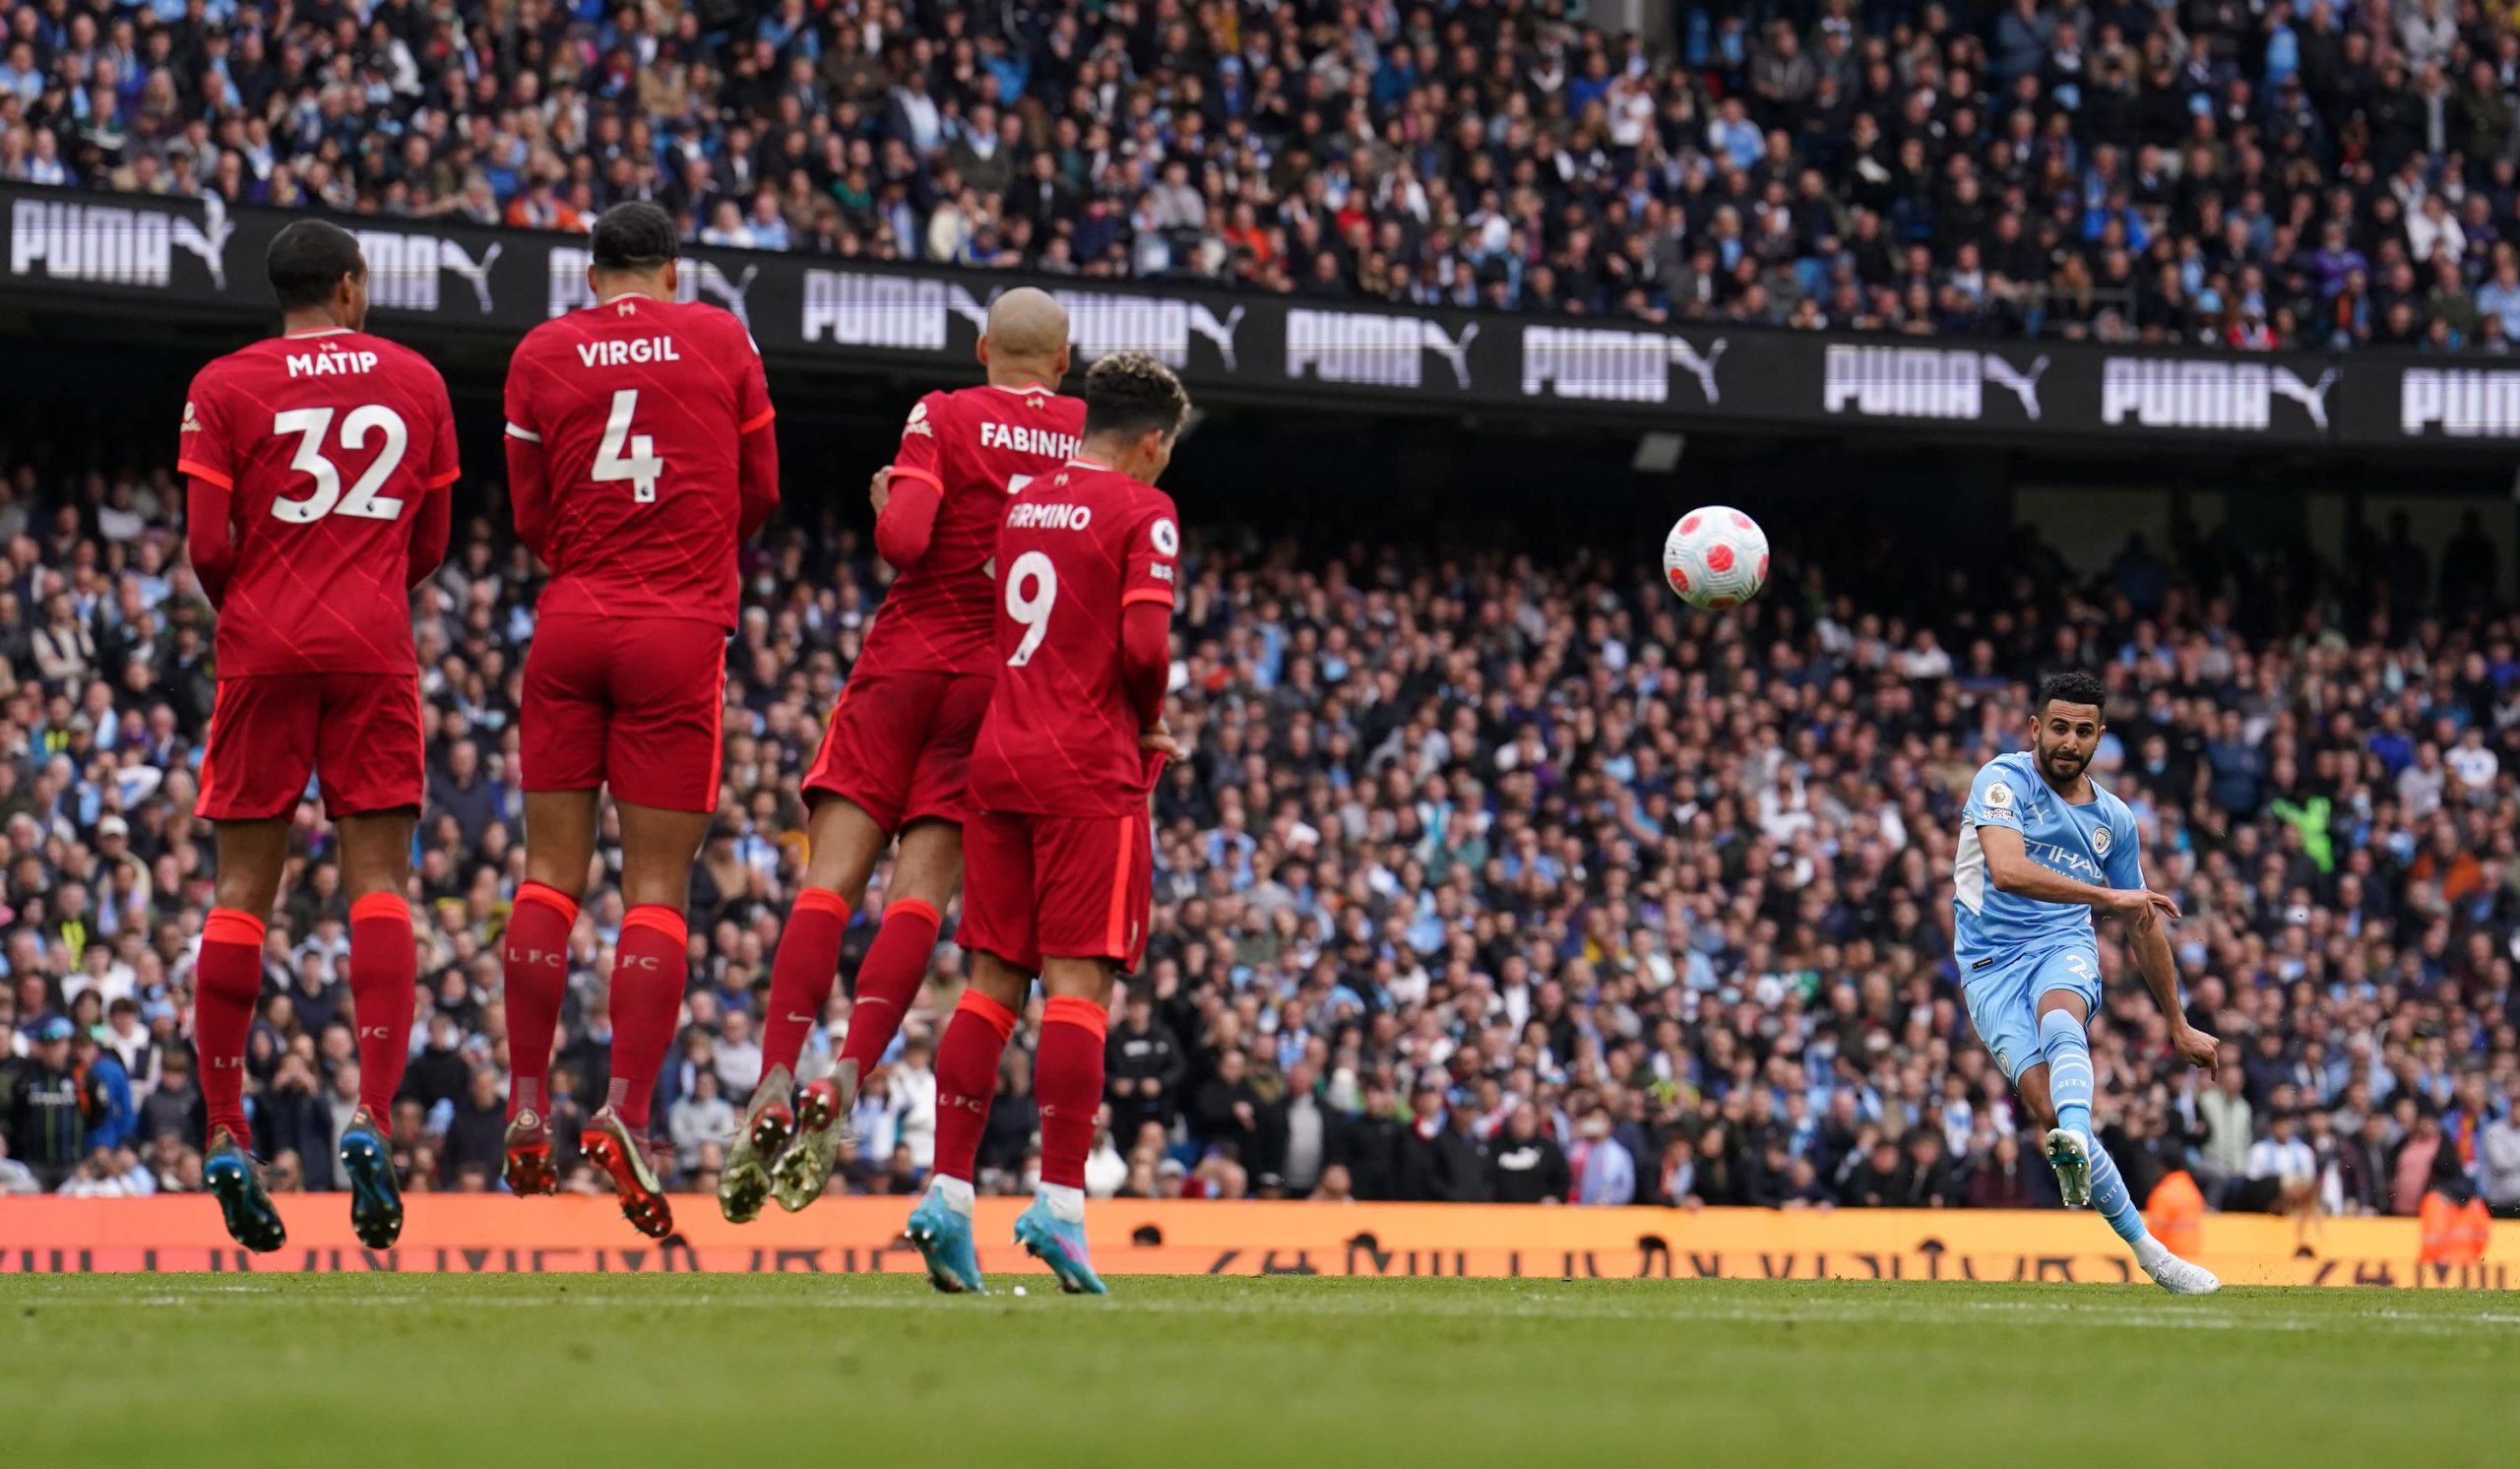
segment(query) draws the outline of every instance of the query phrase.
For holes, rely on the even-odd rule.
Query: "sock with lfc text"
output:
[[[937,1093],[933,1173],[939,1178],[962,1182],[964,1198],[975,1176],[976,1154],[995,1094],[999,1059],[1017,1022],[1013,1012],[976,989],[966,989],[948,1024],[938,1048],[934,1065]]]
[[[411,911],[401,893],[377,892],[352,903],[349,973],[360,1076],[360,1100],[379,1128],[390,1127],[393,1100],[401,1085],[408,1060],[417,968]]]
[[[607,1103],[634,1131],[648,1128],[656,1081],[676,1031],[685,988],[688,936],[686,921],[679,912],[658,905],[644,905],[628,911],[617,944],[610,998],[614,1031],[611,1083]]]
[[[209,1130],[227,1129],[241,1146],[252,1146],[242,1100],[246,1044],[262,989],[261,952],[267,926],[264,919],[223,907],[208,914],[194,979],[195,998],[194,1035]]]
[[[547,1113],[548,1105],[546,1082],[558,1018],[567,990],[568,941],[578,916],[578,903],[554,888],[529,880],[516,894],[502,943],[504,1001],[512,1075],[510,1117],[522,1112]]]
[[[1104,1082],[1104,1051],[1107,1016],[1103,1007],[1080,996],[1053,996],[1045,1004],[1036,1069],[1036,1095],[1040,1112],[1041,1179],[1042,1184],[1082,1189]]]

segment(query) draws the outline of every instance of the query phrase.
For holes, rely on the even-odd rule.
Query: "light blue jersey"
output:
[[[2136,820],[2127,804],[2093,781],[2094,801],[2070,806],[2039,774],[2032,752],[2016,750],[1986,763],[1976,776],[1963,813],[1954,865],[1956,951],[1965,956],[1999,955],[2041,949],[2078,938],[2088,941],[2093,931],[2091,910],[2085,905],[2050,903],[1997,890],[1988,879],[1978,828],[1996,825],[2021,832],[2029,859],[2062,875],[2097,886],[2129,889],[2143,886]]]
[[[2093,782],[2094,800],[2070,805],[2039,775],[2032,752],[2016,751],[1991,760],[1978,772],[1962,815],[1954,865],[1956,956],[1972,1023],[2009,1078],[2041,1060],[2036,1008],[2040,995],[2060,988],[2081,995],[2088,1014],[2099,1000],[2100,979],[2092,911],[2084,904],[2047,902],[2000,891],[1988,879],[1979,828],[1997,825],[2021,832],[2027,857],[2062,875],[2098,886],[2132,890],[2143,885],[2137,825],[2130,807]]]

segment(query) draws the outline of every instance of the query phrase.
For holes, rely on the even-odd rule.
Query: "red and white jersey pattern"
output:
[[[236,565],[223,594],[216,637],[219,672],[223,676],[304,673],[410,673],[415,667],[408,578],[412,539],[424,496],[445,493],[460,472],[448,393],[436,368],[408,347],[339,327],[263,340],[209,363],[193,379],[179,434],[179,473],[227,491]]]
[[[1054,473],[1079,447],[1085,412],[1083,402],[1039,385],[1017,388],[987,385],[926,395],[914,407],[891,467],[896,481],[916,478],[934,485],[940,498],[927,552],[894,582],[867,636],[859,671],[980,673],[991,671],[996,587],[989,570],[1006,502],[1036,479]]]
[[[1053,815],[1115,815],[1142,810],[1152,784],[1152,765],[1139,747],[1141,729],[1123,678],[1123,609],[1141,601],[1174,605],[1179,536],[1174,502],[1162,491],[1106,467],[1071,461],[1011,498],[997,540],[996,684],[976,743],[970,782],[975,805],[985,810]]]
[[[547,502],[538,507],[542,548],[554,576],[538,603],[539,612],[702,619],[731,630],[738,619],[741,440],[774,420],[761,355],[741,321],[712,304],[662,302],[633,294],[573,311],[531,331],[512,357],[506,388],[507,434],[541,445]]]

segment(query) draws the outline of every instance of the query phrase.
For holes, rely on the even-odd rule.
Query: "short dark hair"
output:
[[[648,201],[628,201],[609,208],[598,220],[590,236],[593,261],[597,268],[613,271],[652,271],[679,256],[680,237],[672,217],[662,207]]]
[[[267,254],[267,273],[280,306],[284,310],[301,310],[320,305],[330,297],[344,277],[364,278],[365,263],[355,236],[339,226],[320,220],[299,220],[288,224],[274,238]]]
[[[2106,705],[2107,689],[2099,677],[2085,671],[2068,671],[2048,675],[2042,683],[2037,708],[2042,714],[2051,704],[2060,702],[2071,705],[2088,705],[2099,711]]]
[[[1168,368],[1148,353],[1123,351],[1101,358],[1087,372],[1084,395],[1087,407],[1085,431],[1088,436],[1112,433],[1134,436],[1154,428],[1169,435],[1179,431],[1190,405],[1180,382]]]

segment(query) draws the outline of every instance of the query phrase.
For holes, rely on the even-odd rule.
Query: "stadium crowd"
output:
[[[382,0],[21,0],[0,35],[0,179],[571,230],[625,197],[658,199],[703,243],[1103,277],[1191,276],[1320,297],[1902,332],[2087,335],[2257,349],[2379,344],[2506,352],[2520,332],[2520,32],[2511,7],[2447,0],[2185,0],[2185,4],[1817,0],[1681,9],[1667,51],[1587,25],[1569,0],[1126,0],[973,5],[925,0],[724,0],[709,5]]]
[[[2113,723],[2095,771],[2139,809],[2152,876],[2185,905],[2174,936],[2196,1021],[2225,1039],[2219,1075],[2185,1072],[2110,933],[2102,947],[2111,990],[2094,1042],[2104,1134],[2140,1197],[2181,1169],[2226,1208],[2412,1213],[2427,1187],[2520,1208],[2520,625],[2496,599],[2495,551],[2473,524],[2435,559],[2397,532],[2354,585],[2217,542],[2128,550],[2105,575],[2080,580],[2026,537],[1990,583],[1956,576],[1924,603],[1882,570],[1895,556],[1784,553],[1768,596],[1733,614],[1688,614],[1634,557],[1308,548],[1211,527],[1188,546],[1170,721],[1191,752],[1158,788],[1156,938],[1109,1033],[1109,1123],[1092,1164],[1097,1193],[1826,1206],[2048,1204],[2055,1185],[1959,1006],[1948,934],[1954,812],[1978,762],[2020,743],[2026,679],[2068,663],[2105,671]],[[189,812],[212,685],[207,611],[178,550],[168,475],[48,482],[22,468],[0,490],[0,1189],[133,1194],[198,1187],[203,1119],[189,1036],[192,958],[209,899],[209,832]],[[393,1127],[411,1189],[497,1188],[507,1062],[497,940],[522,870],[513,771],[518,675],[536,573],[492,515],[464,524],[417,615],[432,770],[415,888],[421,957],[412,1060]],[[744,622],[730,653],[723,801],[693,886],[691,993],[657,1114],[683,1186],[706,1190],[761,1068],[759,1004],[801,858],[797,779],[886,581],[867,543],[836,509],[749,551]],[[357,1101],[339,867],[311,803],[270,944],[248,1064],[255,1141],[282,1188],[334,1186],[333,1139]],[[853,1191],[916,1188],[934,1146],[933,1039],[955,996],[961,956],[945,942],[902,1040],[867,1083],[842,1169]],[[605,1075],[605,988],[621,902],[600,877],[578,926],[551,1109],[565,1155]],[[1027,1187],[1035,1124],[1026,1062],[1037,1012],[1009,1054],[982,1154],[984,1188]],[[809,1075],[850,1022],[845,989],[808,1043]],[[881,911],[880,883],[850,931],[853,963]]]

